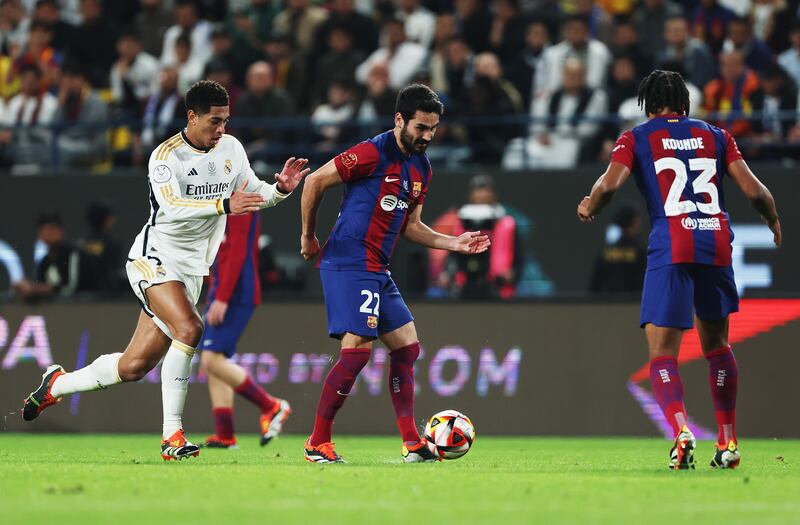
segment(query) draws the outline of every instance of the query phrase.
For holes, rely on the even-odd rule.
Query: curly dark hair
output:
[[[638,91],[638,101],[639,107],[643,107],[647,114],[657,114],[664,109],[668,108],[680,114],[689,115],[690,109],[689,91],[683,78],[678,72],[661,70],[654,70],[641,82]]]
[[[191,110],[200,115],[208,113],[212,106],[225,106],[229,105],[229,98],[227,90],[222,85],[215,81],[205,80],[201,80],[192,85],[186,95],[185,103],[187,111]]]

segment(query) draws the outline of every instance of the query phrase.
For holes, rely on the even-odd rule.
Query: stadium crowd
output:
[[[800,66],[799,0],[393,0],[113,0],[0,0],[0,162],[21,173],[32,172],[47,158],[60,165],[90,167],[99,173],[113,165],[142,165],[153,148],[183,124],[182,93],[202,77],[217,80],[230,90],[234,120],[230,128],[246,144],[250,158],[271,162],[301,144],[312,158],[323,159],[338,149],[386,127],[381,120],[393,116],[396,91],[413,80],[430,84],[445,102],[447,118],[437,140],[450,160],[460,155],[475,162],[514,168],[566,168],[578,163],[607,160],[617,133],[643,119],[636,102],[637,81],[655,67],[680,71],[688,81],[694,114],[710,118],[736,135],[748,158],[770,160],[792,156],[800,135],[796,117]]]

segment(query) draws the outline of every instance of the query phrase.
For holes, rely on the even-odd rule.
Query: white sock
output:
[[[55,397],[60,397],[67,394],[103,389],[121,382],[118,371],[118,362],[123,353],[116,353],[102,355],[89,365],[81,369],[59,376],[54,382],[50,393]]]
[[[187,394],[192,358],[195,352],[194,348],[174,339],[163,361],[161,371],[163,416],[163,436],[166,440],[176,431],[182,428],[182,415]]]

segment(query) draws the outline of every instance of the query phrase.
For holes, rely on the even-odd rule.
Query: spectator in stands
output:
[[[448,210],[434,222],[431,228],[440,233],[457,236],[467,231],[479,230],[488,233],[492,240],[492,245],[486,253],[475,255],[458,255],[439,250],[429,250],[429,273],[436,288],[459,297],[473,299],[496,297],[507,299],[512,298],[521,273],[524,255],[515,219],[499,201],[495,188],[494,180],[488,175],[476,175],[469,181],[467,202],[457,209]]]
[[[227,25],[216,30],[214,36],[221,37],[218,33],[226,35],[231,41],[232,54],[242,63],[245,69],[250,64],[263,58],[263,47],[272,32],[273,20],[279,11],[271,0],[250,0],[247,4],[242,5],[235,10]],[[240,79],[244,79],[244,71],[242,71]]]
[[[315,37],[314,56],[321,56],[328,48],[328,34],[333,27],[345,27],[353,38],[354,47],[362,52],[367,56],[377,48],[379,32],[375,22],[369,17],[355,10],[355,0],[332,0],[328,6],[330,10],[328,18],[318,27]]]
[[[790,131],[795,125],[797,121],[798,97],[798,90],[794,83],[783,68],[777,64],[773,63],[766,66],[761,74],[761,81],[764,97],[761,119],[756,127],[757,133],[749,142],[746,154],[748,158],[767,160],[773,160],[792,156],[790,149],[796,149],[795,145],[787,146],[786,141]]]
[[[34,23],[42,24],[49,28],[51,33],[51,40],[50,44],[57,50],[61,52],[65,52],[72,39],[73,25],[66,22],[61,18],[61,9],[58,0],[37,0],[32,19]]]
[[[525,42],[524,46],[513,58],[506,69],[506,77],[515,87],[522,97],[523,103],[527,106],[533,100],[535,80],[540,73],[543,65],[544,52],[550,46],[550,39],[547,27],[543,22],[533,21],[527,25]]]
[[[717,119],[715,124],[726,129],[737,138],[744,137],[750,134],[753,128],[753,124],[748,117],[755,111],[760,111],[762,107],[763,95],[757,75],[751,70],[746,67],[743,54],[738,50],[722,52],[720,59],[720,74],[718,78],[708,83],[704,90],[704,106],[707,111],[717,113]]]
[[[141,155],[149,155],[150,151],[158,145],[181,130],[186,112],[182,93],[178,91],[178,71],[173,67],[164,67],[158,75],[158,90],[150,96],[145,107],[143,122],[143,128],[141,136],[141,147],[138,151],[139,159],[142,159]]]
[[[130,117],[141,117],[146,101],[157,87],[154,81],[160,69],[159,62],[155,57],[144,52],[138,35],[131,32],[124,32],[118,38],[116,48],[118,59],[111,68],[110,75],[110,85],[115,103],[123,110],[124,114]]]
[[[526,142],[516,139],[509,144],[503,162],[504,166],[509,169],[532,168],[572,168],[583,158],[593,159],[599,147],[597,140],[602,123],[597,120],[607,114],[607,94],[601,89],[588,86],[586,78],[586,66],[579,59],[572,57],[567,59],[564,66],[562,86],[550,95],[537,98],[534,102],[532,112],[535,121],[531,127],[530,136]]]
[[[781,7],[781,4],[787,3],[782,0],[754,0],[750,13],[750,17],[752,20],[752,30],[754,37],[765,43],[771,39],[776,23],[775,17]]]
[[[369,73],[366,85],[366,92],[359,106],[358,114],[359,120],[374,120],[380,118],[387,118],[395,116],[395,107],[398,91],[393,89],[389,85],[389,72],[387,67],[382,64],[376,64]],[[384,128],[386,126],[376,125],[375,130]]]
[[[789,36],[793,26],[798,23],[797,14],[798,4],[796,0],[787,1],[781,0],[766,0],[775,4],[775,10],[772,19],[771,30],[768,30],[768,36],[762,38],[774,53],[779,54],[783,52],[791,47]]]
[[[212,49],[212,53],[209,62],[223,63],[227,64],[231,71],[233,76],[233,83],[238,86],[244,86],[244,80],[247,68],[252,61],[248,61],[241,52],[234,51],[233,41],[228,30],[223,27],[217,27],[212,33],[211,39]],[[259,55],[264,51],[260,50]]]
[[[353,38],[344,26],[338,27],[332,27],[328,33],[328,47],[329,51],[319,58],[314,69],[314,75],[311,83],[312,97],[312,104],[319,105],[328,95],[328,89],[335,80],[354,80],[356,68],[363,62],[366,57],[361,51],[353,47]]]
[[[309,0],[287,0],[285,9],[275,17],[272,31],[291,36],[292,50],[298,51],[306,55],[313,49],[314,39],[317,29],[327,19],[327,11],[317,6],[311,6]]]
[[[717,0],[700,0],[700,5],[696,7],[695,11],[692,15],[692,28],[693,36],[705,42],[715,56],[721,51],[725,36],[727,26],[730,21],[736,17],[735,13],[729,9],[719,4]]]
[[[86,217],[88,232],[78,243],[80,258],[81,291],[112,293],[124,290],[128,283],[124,272],[125,254],[120,243],[110,234],[116,222],[116,217],[112,209],[106,204],[99,202],[91,202],[87,208]]]
[[[608,117],[617,115],[622,104],[632,99],[636,101],[640,79],[633,60],[628,55],[621,55],[614,58],[612,63],[610,77],[607,91],[608,95]],[[601,160],[610,159],[611,152],[621,131],[620,123],[614,120],[603,123],[602,130]],[[639,108],[637,100],[637,108],[639,115],[644,116]]]
[[[104,160],[110,151],[106,130],[104,126],[107,120],[107,107],[90,84],[82,64],[66,63],[62,71],[58,98],[59,106],[53,118],[53,124],[64,128],[56,136],[58,154],[62,163],[69,166],[90,166]]]
[[[591,293],[631,293],[642,290],[647,260],[646,249],[641,240],[642,219],[640,214],[635,206],[623,206],[616,211],[613,218],[613,223],[606,235],[606,242],[595,261],[591,279],[590,289]]]
[[[656,65],[660,67],[667,62],[680,62],[686,74],[686,80],[698,86],[705,86],[715,75],[716,67],[708,47],[701,41],[690,36],[689,25],[685,18],[681,16],[676,16],[668,19],[665,24],[664,31],[665,46],[657,56]]]
[[[25,10],[20,0],[2,0],[0,3],[0,54],[15,56],[27,41],[31,20],[26,14]]]
[[[497,56],[486,51],[475,57],[475,82],[468,88],[461,115],[474,118],[489,117],[506,118],[523,113],[523,99],[512,84],[503,77],[501,64]],[[515,136],[519,136],[520,124],[515,122],[509,122],[494,124],[479,121],[467,125],[473,160],[480,163],[496,163],[500,161],[507,142]]]
[[[265,48],[265,59],[272,67],[274,74],[274,86],[281,88],[291,97],[295,110],[307,115],[310,111],[310,90],[308,57],[299,51],[292,51],[291,42],[288,36],[280,34],[273,34],[267,41]]]
[[[25,66],[20,73],[21,79],[21,92],[12,98],[0,116],[0,126],[46,126],[51,123],[58,106],[58,101],[55,96],[41,89],[42,72],[37,66],[30,64]],[[47,128],[7,129],[0,130],[0,150],[11,164],[41,164],[48,158],[51,133]]]
[[[492,7],[493,15],[489,37],[489,49],[498,56],[503,64],[508,64],[519,50],[525,46],[527,21],[520,11],[519,0],[492,0]]]
[[[620,17],[616,21],[610,50],[613,56],[627,56],[632,59],[636,67],[637,72],[641,72],[641,74],[652,69],[653,63],[653,57],[647,55],[644,50],[639,44],[640,36],[637,31],[632,20],[627,17]]]
[[[165,63],[165,65],[174,67],[178,72],[178,88],[181,93],[186,93],[193,84],[202,78],[206,61],[194,57],[196,56],[192,51],[192,40],[188,33],[183,33],[174,41],[174,61]]]
[[[100,0],[80,0],[80,10],[83,22],[74,29],[71,35],[68,53],[69,58],[81,64],[85,71],[91,84],[96,88],[103,88],[108,87],[109,81],[108,73],[115,60],[115,50],[118,30],[110,21],[103,17],[103,7]]]
[[[397,7],[395,14],[396,18],[404,23],[404,29],[409,41],[418,43],[427,49],[432,45],[436,21],[435,17],[432,12],[425,8],[422,4],[421,0],[395,0]]]
[[[347,142],[354,135],[356,130],[350,125],[354,119],[356,111],[354,88],[349,80],[336,80],[329,85],[326,101],[318,106],[314,111],[311,117],[311,121],[320,140],[316,145],[318,150],[326,153],[335,150],[340,150],[342,146],[347,147],[343,142]]]
[[[407,41],[403,23],[398,20],[392,19],[385,23],[382,32],[382,45],[369,56],[356,70],[356,80],[362,84],[366,83],[367,76],[372,67],[377,63],[387,63],[390,75],[390,85],[395,89],[400,89],[407,84],[424,64],[427,58],[427,50],[419,44]]]
[[[778,62],[790,76],[798,87],[800,87],[800,21],[796,21],[789,34],[791,48],[785,51],[778,56]]]
[[[173,25],[174,18],[172,13],[171,13],[163,7],[161,0],[140,0],[140,10],[133,19],[132,28],[141,38],[143,51],[152,56],[160,58],[162,54],[166,31]]]
[[[34,281],[25,279],[11,284],[18,295],[26,300],[44,299],[56,296],[68,297],[78,291],[80,282],[80,256],[78,250],[65,240],[65,231],[62,219],[57,213],[46,213],[39,216],[36,223],[38,240],[47,247],[47,253],[37,264]]]
[[[646,55],[652,59],[663,49],[665,43],[664,36],[664,27],[667,20],[673,17],[682,15],[682,11],[680,7],[669,0],[643,0],[642,4],[635,12],[633,20],[636,30],[639,35],[639,44]]]
[[[190,39],[191,59],[204,66],[211,54],[211,35],[213,28],[209,22],[200,18],[196,3],[191,0],[176,0],[174,12],[175,25],[171,26],[165,33],[160,60],[163,65],[174,65],[177,61],[176,54],[176,42],[182,35],[187,34]]]
[[[31,26],[29,37],[27,44],[20,54],[15,58],[13,71],[20,71],[25,65],[34,65],[39,68],[42,73],[42,89],[46,90],[50,88],[57,77],[59,69],[63,61],[62,55],[51,44],[53,32],[50,26],[39,22],[34,22]],[[10,83],[14,81],[5,80]]]
[[[284,135],[274,130],[270,131],[269,126],[258,126],[254,120],[259,119],[264,120],[288,117],[294,115],[294,106],[292,100],[284,90],[275,86],[274,73],[272,66],[268,62],[260,61],[251,65],[246,76],[246,92],[240,99],[238,103],[238,117],[249,120],[248,126],[240,131],[240,137],[252,158],[258,151],[265,155],[269,153],[270,142]]]
[[[565,23],[563,32],[565,40],[551,47],[545,52],[543,74],[537,82],[537,92],[553,93],[561,88],[565,65],[568,58],[577,58],[586,65],[586,83],[589,88],[601,88],[605,86],[607,73],[611,62],[611,55],[608,49],[602,42],[590,38],[588,21],[584,17],[578,16],[571,16]]]
[[[446,95],[448,89],[448,85],[445,72],[446,64],[447,44],[458,35],[454,16],[450,13],[441,13],[436,18],[436,26],[433,44],[428,63],[428,70],[431,80],[429,86],[442,97]]]
[[[612,44],[615,27],[614,20],[606,8],[593,0],[576,0],[575,3],[574,13],[584,17],[589,21],[590,33],[591,37],[601,41],[608,46]]]
[[[471,49],[477,53],[489,49],[489,42],[488,38],[491,31],[491,23],[492,17],[484,3],[477,0],[454,0],[456,25],[460,35]]]
[[[765,67],[772,62],[772,52],[764,42],[754,37],[752,33],[751,22],[747,19],[738,17],[731,20],[728,25],[728,37],[723,44],[723,51],[738,50],[744,55],[746,66],[755,71],[760,72]]]

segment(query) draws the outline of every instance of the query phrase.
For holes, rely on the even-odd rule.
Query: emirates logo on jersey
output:
[[[344,152],[339,156],[342,163],[345,168],[350,169],[354,167],[358,163],[358,158],[356,154],[351,152]]]

